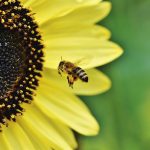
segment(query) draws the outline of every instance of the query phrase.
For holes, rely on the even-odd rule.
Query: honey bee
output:
[[[58,66],[58,72],[61,76],[61,73],[63,73],[67,74],[67,78],[69,86],[69,87],[73,88],[73,86],[74,82],[78,80],[79,79],[84,82],[88,82],[88,76],[85,71],[81,68],[79,67],[75,64],[71,62],[63,60],[61,60]]]

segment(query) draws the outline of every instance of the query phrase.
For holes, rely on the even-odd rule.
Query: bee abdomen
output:
[[[80,76],[79,77],[80,79],[85,82],[88,82],[88,77],[86,73],[84,74],[86,75]]]
[[[88,82],[88,77],[85,71],[81,68],[80,67],[76,67],[74,70],[74,72],[82,81],[87,82]]]

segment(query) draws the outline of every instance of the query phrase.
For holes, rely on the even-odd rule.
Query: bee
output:
[[[88,82],[88,76],[84,70],[83,69],[79,67],[75,64],[71,62],[63,60],[61,60],[58,66],[58,73],[61,75],[63,73],[67,74],[67,78],[69,86],[69,87],[73,88],[73,86],[74,82],[78,80],[79,79],[84,82]]]

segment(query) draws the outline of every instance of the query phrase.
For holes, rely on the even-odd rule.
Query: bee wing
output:
[[[83,67],[81,68],[86,68],[87,64],[89,64],[91,60],[91,57],[90,56],[86,56],[84,57],[79,59],[74,62],[75,65],[78,66]]]

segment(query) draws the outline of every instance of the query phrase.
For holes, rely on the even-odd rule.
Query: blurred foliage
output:
[[[109,16],[101,23],[112,31],[112,40],[122,46],[124,50],[124,54],[118,59],[112,63],[99,68],[111,78],[113,84],[112,88],[107,92],[103,94],[97,96],[91,97],[83,97],[84,100],[90,108],[96,117],[98,121],[101,125],[101,131],[99,135],[95,137],[80,137],[80,149],[83,150],[150,150],[150,0],[112,0],[112,10]]]

